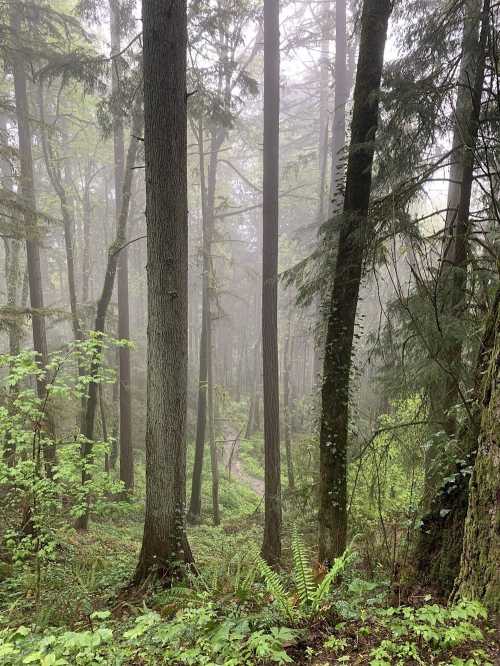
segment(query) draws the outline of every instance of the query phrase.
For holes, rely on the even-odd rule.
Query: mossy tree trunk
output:
[[[372,231],[368,213],[371,188],[374,141],[378,123],[378,103],[388,22],[393,5],[385,0],[364,0],[361,24],[361,35],[351,128],[351,142],[348,160],[344,206],[340,226],[336,267],[329,307],[323,371],[320,441],[319,557],[321,561],[332,561],[344,552],[347,535],[347,457],[350,378],[357,304],[364,260]]]
[[[500,316],[499,297],[495,302],[494,323],[495,337],[488,370],[484,379],[484,390],[481,411],[481,422],[477,455],[470,484],[468,509],[464,532],[463,549],[459,575],[455,587],[456,591],[454,596],[480,600],[494,613],[500,613]]]

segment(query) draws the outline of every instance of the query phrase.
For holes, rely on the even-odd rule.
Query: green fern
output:
[[[331,586],[334,580],[343,572],[346,567],[354,558],[354,553],[348,548],[341,557],[336,558],[332,566],[314,592],[312,600],[312,612],[318,612],[325,600],[329,596]]]
[[[291,620],[295,619],[294,609],[289,596],[285,589],[278,573],[273,570],[261,556],[261,555],[255,552],[255,558],[257,570],[263,579],[268,590],[283,613]]]
[[[294,528],[291,541],[291,547],[293,563],[293,576],[296,586],[301,608],[309,608],[313,600],[316,589],[310,564],[310,559],[305,544],[298,534],[297,530]]]

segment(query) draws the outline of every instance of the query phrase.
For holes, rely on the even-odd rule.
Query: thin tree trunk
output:
[[[445,329],[449,320],[454,327],[464,316],[466,305],[467,270],[470,223],[469,218],[472,186],[474,177],[475,151],[480,118],[482,90],[485,72],[486,41],[489,28],[489,14],[490,0],[485,1],[481,11],[481,0],[469,0],[466,4],[462,47],[463,53],[458,87],[453,144],[455,159],[450,169],[450,181],[440,277],[443,292],[442,313]],[[456,420],[452,409],[460,399],[460,383],[461,377],[463,340],[452,331],[445,334],[444,345],[445,361],[448,371],[444,378],[444,386],[440,386],[437,392],[444,397],[439,403],[442,413],[437,415],[450,438],[456,434]]]
[[[20,283],[20,260],[21,242],[15,238],[3,238],[5,252],[5,272],[6,292],[7,296],[6,303],[9,310],[8,332],[9,342],[9,354],[14,355],[19,353],[20,347],[21,327],[16,313],[18,305],[18,295]],[[12,173],[12,168],[7,159],[0,157],[2,187],[10,193],[14,192]],[[8,148],[8,132],[6,115],[0,112],[0,131],[3,144]]]
[[[264,0],[264,110],[263,201],[262,324],[263,391],[264,411],[265,487],[265,518],[262,554],[269,564],[276,565],[281,557],[281,524],[282,520],[280,458],[279,410],[279,385],[277,323],[277,286],[279,210],[278,204],[279,192],[279,111],[280,97],[279,78],[280,74],[279,35],[279,0]]]
[[[207,389],[208,427],[210,451],[212,486],[212,506],[213,522],[216,526],[220,524],[219,493],[219,475],[217,449],[215,434],[214,394],[213,367],[212,328],[212,315],[209,307],[207,314]]]
[[[131,380],[130,349],[127,345],[119,348],[119,419],[120,479],[123,483],[126,490],[132,490],[134,485],[134,471],[133,448],[131,425],[131,393],[130,386]],[[117,109],[118,104],[117,99],[120,94],[119,71],[119,59],[114,59],[112,66],[112,92],[115,99],[115,106],[113,113],[114,176],[115,184],[115,216],[117,226],[121,209],[121,195],[123,188],[125,151],[123,120],[121,114]],[[117,281],[118,303],[118,338],[128,340],[130,336],[128,260],[128,247],[121,250],[118,258]],[[110,0],[110,38],[112,55],[120,54],[120,0]],[[128,240],[125,235],[124,241]]]
[[[154,573],[167,583],[182,575],[182,564],[193,561],[185,530],[187,370],[187,288],[188,266],[186,63],[187,31],[186,0],[174,0],[167,4],[162,0],[143,0],[143,50],[146,192],[148,307],[148,363],[146,451],[146,505],[143,541],[135,578],[138,583]]]
[[[290,412],[290,346],[291,324],[291,311],[290,309],[288,320],[283,352],[283,408],[284,436],[286,457],[288,485],[290,490],[293,490],[295,486],[294,472],[291,442]]]
[[[24,218],[26,237],[27,267],[33,338],[33,344],[41,369],[47,365],[48,354],[44,308],[43,287],[39,241],[37,237],[37,222],[36,201],[34,185],[32,146],[32,136],[29,117],[29,106],[27,92],[27,78],[21,45],[16,45],[13,51],[12,59],[19,148],[20,177],[19,192],[24,208]],[[13,4],[11,15],[11,31],[18,40],[21,30],[21,22],[19,10]],[[37,378],[37,392],[41,402],[46,400],[47,378],[43,375]],[[49,475],[55,460],[55,448],[49,445],[44,451]],[[47,413],[47,427],[52,432],[52,422]]]
[[[210,152],[207,178],[205,182],[204,137],[204,129],[201,120],[197,129],[200,175],[202,214],[202,243],[203,247],[202,288],[202,320],[200,340],[198,403],[194,467],[193,471],[190,506],[188,514],[188,520],[193,523],[199,522],[201,511],[201,482],[206,431],[208,394],[211,390],[208,370],[208,366],[212,361],[213,344],[207,340],[212,340],[212,322],[210,318],[211,303],[213,299],[213,275],[211,259],[211,249],[214,230],[214,214],[218,156],[220,148],[224,140],[225,132],[214,128],[210,131]],[[214,516],[219,513],[215,509],[216,502],[213,495]],[[218,486],[218,482],[213,481],[213,492]]]
[[[328,83],[329,77],[330,42],[331,14],[330,1],[323,2],[320,18],[321,24],[320,59],[319,94],[319,133],[318,150],[320,179],[319,180],[318,203],[317,220],[320,225],[325,221],[326,177],[328,158],[328,152],[327,148],[328,138],[328,109],[329,87]]]
[[[133,111],[131,136],[127,156],[121,203],[121,209],[114,242],[109,249],[107,266],[101,295],[97,304],[97,309],[94,330],[97,334],[103,334],[105,330],[106,317],[114,286],[119,254],[125,242],[129,207],[133,176],[138,143],[135,137],[140,136],[142,128],[142,118],[140,102],[136,100]],[[95,418],[98,400],[98,382],[90,381],[83,434],[86,440],[82,447],[82,456],[84,467],[82,473],[82,483],[85,484],[89,477],[85,467],[85,462],[92,452]],[[91,362],[91,376],[96,377],[102,361],[100,349],[98,347]],[[78,518],[76,526],[80,529],[86,529],[88,525],[88,510]]]
[[[91,298],[90,289],[91,272],[90,267],[90,247],[91,225],[91,209],[90,186],[91,182],[90,163],[88,163],[85,178],[82,201],[83,217],[83,242],[82,265],[82,303],[87,304]]]
[[[335,62],[334,66],[335,78],[334,115],[332,129],[332,147],[330,193],[329,217],[336,215],[342,210],[343,202],[343,188],[345,168],[345,160],[344,153],[346,138],[346,107],[350,86],[348,81],[347,64],[347,33],[346,10],[346,0],[336,0],[335,23]]]
[[[198,142],[202,217],[202,244],[203,248],[202,271],[202,316],[200,340],[198,398],[194,464],[193,468],[190,504],[187,518],[190,523],[195,524],[199,522],[201,517],[201,493],[207,412],[207,385],[208,381],[207,364],[208,349],[207,340],[207,319],[209,311],[208,294],[209,254],[208,241],[208,235],[206,227],[207,211],[207,199],[205,175],[204,140],[203,125],[200,120],[197,134]]]
[[[39,101],[39,109],[41,125],[40,130],[42,147],[46,170],[53,188],[59,198],[61,213],[63,221],[67,269],[68,291],[72,321],[73,333],[75,340],[82,341],[84,337],[79,318],[76,289],[73,234],[75,226],[71,208],[59,166],[58,156],[55,152],[49,137],[45,117],[45,105],[42,84],[38,85]]]
[[[321,561],[331,561],[345,550],[347,534],[347,457],[349,388],[354,329],[363,262],[371,231],[367,217],[370,198],[374,140],[378,122],[378,103],[388,22],[392,3],[388,0],[365,0],[361,21],[361,34],[351,130],[351,144],[348,161],[344,209],[340,224],[338,253],[327,326],[327,335],[324,360],[320,441],[320,499],[319,522],[319,555]]]

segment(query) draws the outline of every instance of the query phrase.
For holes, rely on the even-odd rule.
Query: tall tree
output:
[[[279,416],[279,372],[277,326],[277,286],[279,213],[279,111],[280,101],[279,4],[278,0],[264,0],[264,123],[263,170],[262,316],[263,401],[264,405],[265,492],[265,518],[262,554],[269,564],[276,564],[281,556],[281,525],[282,521]]]
[[[12,4],[10,22],[14,45],[12,52],[12,59],[19,148],[20,180],[20,192],[24,215],[26,239],[27,265],[34,350],[38,355],[38,360],[42,368],[47,364],[48,356],[47,338],[44,311],[44,303],[39,240],[37,236],[37,217],[33,167],[32,136],[27,88],[27,77],[21,42],[21,15],[18,7]],[[46,379],[43,375],[37,378],[37,391],[42,402],[46,395]],[[55,459],[55,451],[52,447],[44,451],[50,466]]]
[[[117,225],[121,209],[121,198],[123,187],[125,152],[123,119],[119,102],[120,92],[120,61],[121,39],[120,0],[110,0],[110,34],[112,62],[112,86],[114,169],[115,193],[115,216]],[[131,399],[130,384],[131,380],[130,351],[130,346],[122,346],[119,350],[119,407],[120,423],[119,427],[120,471],[120,479],[128,491],[134,487],[134,471],[133,450],[131,426]],[[118,338],[123,339],[130,339],[129,302],[128,253],[128,247],[124,247],[120,252],[118,260],[117,288],[118,294]]]
[[[345,550],[347,534],[347,456],[350,377],[354,330],[363,263],[372,231],[368,215],[371,187],[375,135],[378,123],[379,95],[388,22],[392,7],[390,0],[365,0],[361,20],[361,34],[355,88],[344,205],[340,224],[337,259],[327,324],[327,335],[324,359],[320,440],[320,500],[319,523],[319,554],[322,561],[331,561]]]
[[[143,24],[143,60],[144,90],[147,250],[148,316],[148,354],[146,448],[146,506],[143,541],[135,578],[137,583],[153,573],[168,581],[179,575],[179,563],[193,562],[185,530],[186,442],[187,358],[187,278],[188,268],[186,63],[187,29],[186,0],[173,0],[168,4],[161,0],[144,0],[142,12]]]
[[[439,312],[443,334],[440,363],[446,371],[442,380],[435,381],[430,390],[431,420],[452,439],[456,434],[456,421],[454,408],[461,399],[461,382],[463,371],[462,353],[464,341],[459,322],[464,318],[466,307],[467,267],[469,259],[470,230],[471,226],[469,218],[475,162],[475,151],[481,111],[481,97],[485,72],[486,39],[489,28],[489,0],[467,0],[464,4],[464,10],[461,65],[457,83],[457,97],[454,115],[454,127],[445,225],[438,287],[440,295]],[[448,473],[443,443],[440,438],[435,438],[427,453],[425,501],[429,502],[442,480]]]

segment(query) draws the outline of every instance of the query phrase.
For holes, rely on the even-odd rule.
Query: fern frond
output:
[[[347,565],[351,563],[355,556],[354,552],[348,549],[344,553],[341,557],[336,558],[332,566],[314,592],[312,603],[312,608],[315,613],[320,609],[321,605],[329,595],[332,583],[344,570]]]
[[[283,583],[280,577],[268,564],[261,556],[260,554],[256,553],[255,556],[256,568],[263,579],[267,589],[281,610],[290,620],[294,620],[294,610],[290,599],[283,585]]]
[[[291,545],[293,564],[293,577],[296,585],[301,607],[309,607],[314,597],[315,589],[315,585],[306,546],[294,527],[291,541]]]

